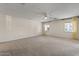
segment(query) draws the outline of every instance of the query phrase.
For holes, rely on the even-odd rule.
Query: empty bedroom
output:
[[[0,3],[0,56],[79,56],[79,3]]]

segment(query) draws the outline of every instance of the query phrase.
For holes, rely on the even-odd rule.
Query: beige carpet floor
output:
[[[78,56],[79,54],[79,44],[78,40],[74,40],[61,38],[48,36],[35,36],[37,37],[25,38],[16,40],[7,42],[0,43],[0,56]]]

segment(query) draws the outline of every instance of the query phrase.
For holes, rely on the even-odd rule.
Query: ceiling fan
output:
[[[42,15],[41,20],[44,21],[50,21],[58,19],[53,17],[48,13],[44,12],[43,12],[39,14],[41,14]]]
[[[42,15],[43,15],[43,19],[41,20],[47,20],[48,18],[48,14],[45,12],[43,12]]]

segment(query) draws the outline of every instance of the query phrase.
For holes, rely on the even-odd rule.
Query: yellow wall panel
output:
[[[72,17],[72,21],[73,27],[72,38],[73,39],[77,39],[77,27],[78,23],[77,25],[78,20],[77,22],[77,17]]]

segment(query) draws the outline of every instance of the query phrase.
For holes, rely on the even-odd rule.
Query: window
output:
[[[72,23],[65,23],[65,30],[64,28],[65,32],[73,32],[73,27]]]
[[[47,31],[49,30],[50,26],[51,25],[45,24],[44,26],[44,30]]]

